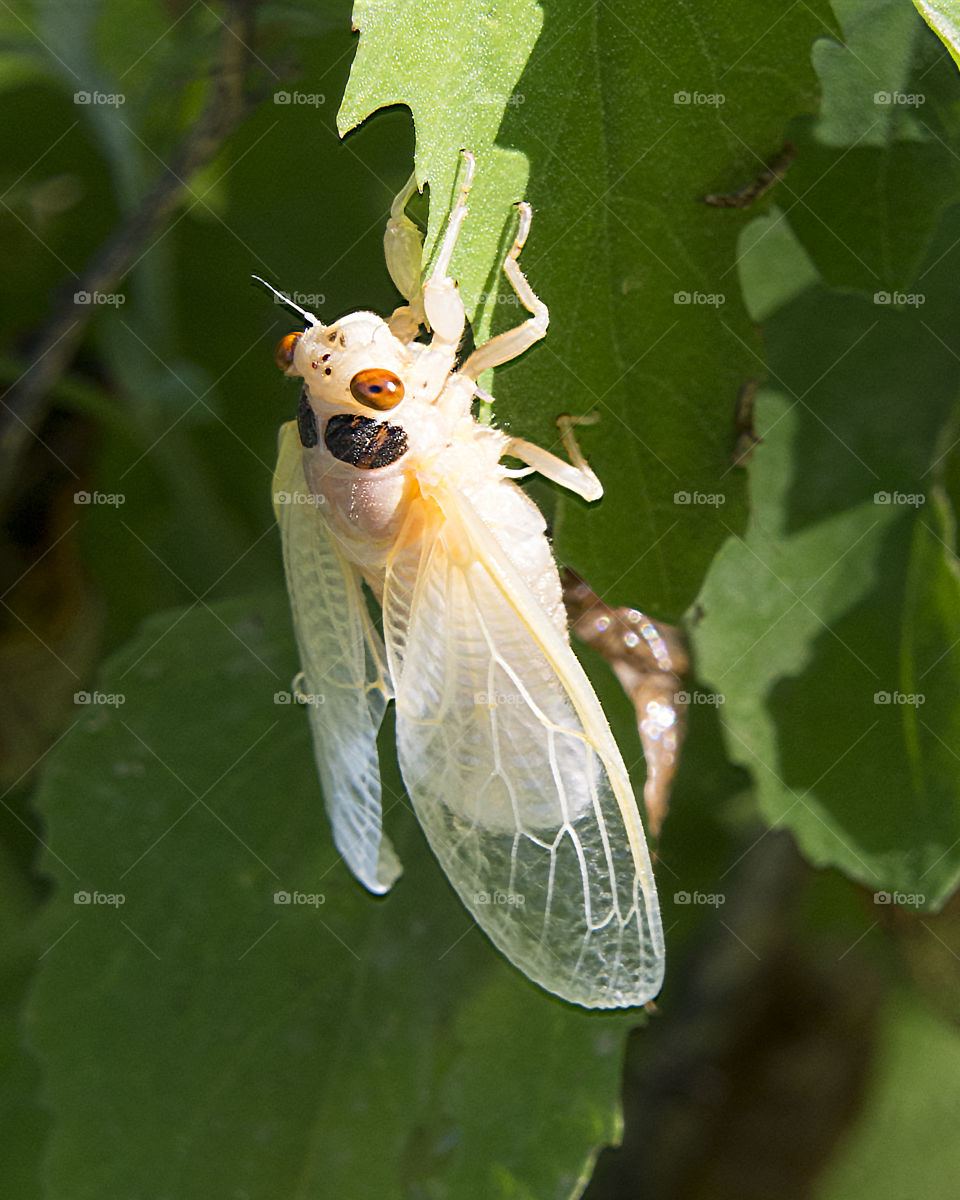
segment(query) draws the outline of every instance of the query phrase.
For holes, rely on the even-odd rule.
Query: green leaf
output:
[[[812,60],[822,84],[822,97],[815,130],[821,144],[836,147],[881,147],[892,151],[895,141],[927,141],[917,116],[927,97],[914,95],[911,83],[918,73],[916,61],[925,44],[936,46],[912,9],[897,0],[838,0],[834,5],[842,26],[842,41],[821,38],[813,47]]]
[[[826,281],[837,288],[859,287],[870,295],[878,291],[908,291],[927,255],[940,220],[960,191],[960,162],[948,148],[959,136],[956,72],[949,67],[939,43],[909,6],[894,0],[847,0],[840,8],[844,27],[844,45],[825,39],[814,44],[813,60],[823,83],[821,115],[796,122],[789,134],[797,147],[797,159],[780,194],[792,227]]]
[[[960,5],[954,0],[937,0],[933,3],[928,0],[913,0],[917,9],[931,28],[935,31],[949,51],[955,62],[960,67]]]
[[[606,1016],[579,1011],[542,992],[504,962],[475,927],[443,878],[404,802],[395,769],[386,776],[387,824],[406,871],[387,898],[376,900],[351,879],[332,846],[310,751],[306,714],[295,705],[275,703],[296,668],[285,595],[157,615],[105,669],[98,691],[124,703],[92,705],[52,757],[37,802],[47,824],[50,849],[42,864],[58,887],[39,930],[43,955],[28,1014],[31,1043],[45,1065],[45,1098],[56,1119],[45,1166],[48,1200],[127,1195],[381,1198],[410,1195],[568,1196],[600,1145],[618,1135],[619,1050],[637,1014]],[[275,904],[277,891],[319,898],[312,902]]]
[[[744,471],[730,469],[735,395],[746,378],[764,375],[759,321],[774,374],[758,400],[750,532],[721,551],[696,634],[700,674],[726,694],[726,706],[694,711],[658,869],[668,927],[668,1005],[686,1022],[685,942],[725,936],[671,890],[716,891],[752,802],[742,768],[724,765],[718,733],[754,774],[764,815],[790,825],[808,853],[880,886],[943,895],[956,869],[956,573],[952,506],[960,496],[954,286],[957,102],[955,66],[903,0],[837,0],[843,40],[828,3],[687,6],[638,0],[623,7],[371,4],[357,10],[362,47],[342,117],[344,125],[383,104],[407,104],[417,117],[417,170],[430,183],[430,246],[449,209],[460,146],[478,150],[477,191],[455,267],[483,338],[524,318],[500,272],[522,194],[535,206],[523,268],[553,315],[547,340],[496,378],[496,419],[517,434],[554,447],[556,413],[601,411],[580,439],[607,490],[599,507],[559,499],[548,485],[529,485],[552,515],[556,549],[611,600],[674,616],[690,602],[720,542],[745,527]],[[407,873],[383,902],[365,895],[334,860],[302,713],[271,703],[296,670],[283,597],[157,616],[98,682],[127,695],[123,709],[91,712],[57,751],[40,799],[57,893],[34,938],[13,940],[6,1011],[39,953],[44,955],[28,1015],[34,1059],[5,1042],[9,1187],[29,1196],[45,1120],[54,1122],[45,1172],[47,1196],[506,1196],[568,1195],[597,1145],[617,1135],[618,1057],[630,1019],[576,1013],[527,984],[482,941],[438,872],[389,772],[389,826]],[[81,512],[83,565],[106,593],[113,646],[151,609],[280,586],[281,570],[268,502],[275,429],[297,406],[269,362],[289,319],[247,283],[251,270],[318,300],[324,318],[395,305],[380,242],[389,202],[409,172],[414,150],[407,110],[381,111],[341,143],[332,118],[354,48],[347,5],[297,0],[263,9],[251,82],[266,95],[131,278],[125,309],[100,312],[81,356],[86,384],[120,420],[100,430],[101,458],[83,460],[84,486],[127,496],[124,508]],[[62,77],[9,13],[0,24],[32,57],[2,61],[19,119],[6,122],[5,299],[16,318],[6,342],[9,383],[64,271],[77,270],[175,145],[215,74],[216,17],[203,5],[177,20],[145,0],[116,36],[123,4],[87,5],[66,25],[44,0],[44,40],[106,90],[128,90],[123,110],[77,113]],[[843,1194],[912,1166],[927,1195],[953,1177],[938,1064],[952,1051],[904,1006],[895,1072],[881,1064],[882,1104],[870,1103]],[[747,212],[699,203],[751,181],[789,136],[799,153],[785,178]],[[633,711],[599,664],[598,687],[628,761],[642,772]],[[926,695],[925,705],[873,706],[877,683],[855,654],[893,690]],[[922,509],[872,505],[879,487],[925,493]],[[285,889],[324,894],[324,905],[273,906],[278,875]],[[124,907],[73,905],[74,890],[124,891]],[[660,1048],[656,1023],[637,1039],[646,1080]],[[924,295],[923,306],[872,307],[875,291]],[[899,1088],[938,1137],[896,1119]],[[722,305],[674,304],[678,290],[726,297]],[[270,89],[310,93],[312,105],[271,104]],[[724,505],[674,505],[676,491],[724,497]],[[55,426],[54,449],[89,438],[90,430]],[[22,1104],[42,1070],[45,1108]],[[925,98],[881,107],[877,90]],[[823,421],[883,479],[861,470]],[[716,1007],[710,1020],[729,1030],[737,1018]],[[778,594],[756,554],[784,581]],[[49,83],[25,88],[46,62]],[[824,952],[802,921],[803,946]],[[119,676],[168,629],[125,680]]]
[[[835,865],[872,888],[919,895],[928,908],[940,905],[960,879],[957,747],[960,743],[960,601],[952,516],[945,493],[937,484],[960,393],[960,342],[952,329],[932,326],[916,309],[874,304],[815,285],[777,310],[763,325],[775,387],[764,388],[757,400],[758,447],[751,468],[752,521],[744,539],[731,540],[717,558],[698,602],[705,614],[695,634],[700,673],[727,699],[723,711],[731,756],[753,770],[763,813],[771,824],[791,827],[808,857],[818,865]],[[949,312],[960,300],[956,277],[943,256],[960,233],[956,212],[942,229],[924,277],[925,295],[934,312]],[[782,279],[798,249],[780,257],[785,235],[762,238],[773,221],[761,225],[747,259]]]
[[[743,480],[728,473],[736,393],[752,368],[750,327],[730,268],[745,213],[703,206],[700,196],[746,183],[780,147],[787,118],[814,101],[814,78],[806,65],[811,38],[834,28],[826,5],[801,6],[784,15],[775,4],[698,11],[695,18],[663,0],[616,13],[567,3],[550,8],[540,38],[538,10],[468,4],[428,11],[399,2],[357,6],[360,48],[338,122],[345,130],[381,104],[406,103],[415,115],[418,175],[432,182],[431,238],[447,209],[459,147],[478,148],[477,214],[471,211],[454,267],[471,305],[479,295],[501,299],[491,323],[499,332],[525,316],[499,270],[512,228],[506,221],[506,205],[522,196],[528,161],[535,222],[522,261],[527,278],[551,308],[551,326],[544,344],[496,373],[497,421],[544,446],[557,446],[555,419],[560,412],[600,411],[600,426],[584,433],[583,444],[607,491],[601,507],[558,501],[554,529],[559,554],[611,600],[639,605],[662,616],[677,616],[693,597],[715,547],[743,520]],[[511,47],[503,65],[493,69],[491,54],[496,45]],[[486,308],[476,330],[483,338],[490,319]],[[695,498],[687,507],[674,501],[679,492]]]
[[[693,13],[666,1],[615,12],[566,4],[551,13],[519,88],[531,101],[507,114],[503,137],[526,148],[531,160],[530,197],[536,212],[526,267],[551,306],[552,321],[545,347],[503,371],[496,395],[507,400],[510,425],[541,444],[551,444],[556,411],[600,411],[600,425],[583,431],[582,444],[606,491],[599,509],[565,500],[554,525],[558,553],[611,602],[631,604],[668,619],[677,617],[695,595],[711,558],[730,530],[742,527],[745,509],[742,473],[730,471],[734,412],[738,390],[755,371],[755,333],[744,310],[732,264],[748,212],[704,206],[701,197],[747,184],[781,148],[788,119],[815,103],[815,82],[809,64],[810,41],[833,28],[828,6],[701,6]],[[549,112],[549,127],[535,125],[541,106]]]
[[[492,5],[481,0],[464,0],[441,6],[412,3],[407,0],[357,0],[352,21],[360,33],[360,44],[338,117],[338,127],[342,136],[380,107],[405,103],[414,115],[418,183],[430,183],[431,201],[425,255],[429,257],[453,200],[461,148],[473,151],[479,167],[470,200],[470,220],[464,228],[451,269],[463,294],[469,317],[480,307],[485,316],[476,322],[479,337],[486,338],[495,299],[481,294],[497,253],[510,206],[524,194],[527,178],[527,158],[494,144],[506,105],[524,102],[514,89],[543,23],[541,10],[533,0]]]

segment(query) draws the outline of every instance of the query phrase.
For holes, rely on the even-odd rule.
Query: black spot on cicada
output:
[[[400,459],[408,448],[407,434],[403,428],[358,415],[343,414],[330,418],[325,427],[324,440],[326,447],[335,458],[362,469],[375,469],[389,465]]]
[[[297,413],[297,421],[299,434],[302,445],[307,448],[312,448],[318,444],[318,431],[315,413],[310,405],[306,389],[301,395]]]

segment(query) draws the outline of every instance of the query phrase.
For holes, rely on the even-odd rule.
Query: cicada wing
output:
[[[401,539],[388,567],[384,597],[384,632],[395,691],[398,753],[405,784],[434,853],[472,915],[498,948],[531,979],[568,1000],[593,1008],[642,1005],[659,991],[663,975],[663,937],[654,882],[644,836],[626,769],[591,685],[576,658],[492,533],[461,494],[446,490],[422,506],[423,538]]]
[[[355,876],[373,893],[388,891],[402,868],[382,828],[381,787],[376,739],[390,693],[383,645],[366,609],[358,571],[337,552],[318,503],[310,503],[296,422],[281,427],[278,462],[274,478],[274,505],[281,532],[285,571],[303,677],[301,689],[308,703],[315,758],[336,847]]]

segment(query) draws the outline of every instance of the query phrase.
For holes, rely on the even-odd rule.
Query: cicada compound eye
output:
[[[404,386],[402,380],[394,373],[384,368],[368,368],[356,373],[350,381],[350,392],[357,401],[367,407],[381,411],[392,409],[400,403],[404,396]]]
[[[277,345],[274,352],[275,361],[280,370],[285,372],[293,366],[295,349],[302,335],[301,332],[293,332],[284,336]]]

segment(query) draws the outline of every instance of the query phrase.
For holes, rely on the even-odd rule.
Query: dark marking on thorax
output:
[[[407,432],[401,427],[378,421],[360,415],[342,414],[329,418],[324,433],[324,443],[332,455],[339,460],[362,469],[375,469],[387,466],[399,460],[408,450]]]
[[[297,423],[301,444],[306,448],[312,448],[318,444],[318,428],[315,414],[310,404],[306,390],[304,390],[301,395],[297,413]]]

